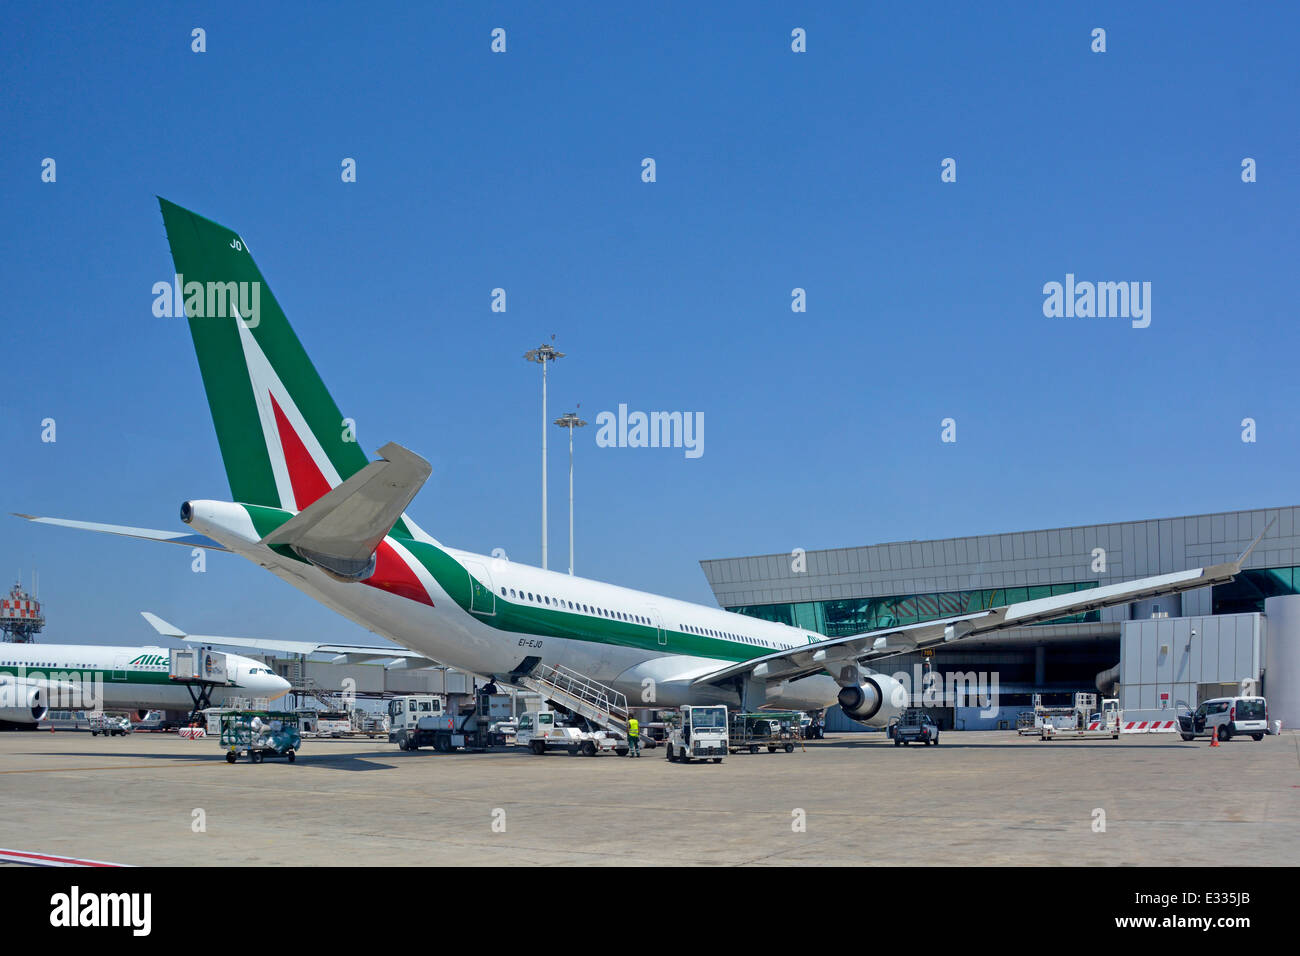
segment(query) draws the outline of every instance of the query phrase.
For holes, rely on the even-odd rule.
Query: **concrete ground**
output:
[[[845,735],[808,743],[804,752],[732,756],[722,764],[669,765],[661,747],[638,759],[533,755],[520,749],[493,755],[405,753],[381,740],[307,740],[297,763],[227,764],[215,741],[146,734],[104,739],[83,732],[0,733],[1,847],[141,865],[688,864],[980,864],[1293,864],[1300,856],[1300,735],[1233,740],[1217,748],[1168,735],[1047,743],[1006,732],[946,732],[939,747],[896,748],[879,734]],[[194,832],[200,813],[207,831]]]

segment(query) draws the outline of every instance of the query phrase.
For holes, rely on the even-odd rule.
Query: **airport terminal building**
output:
[[[945,699],[939,722],[958,729],[1014,727],[1015,715],[1029,707],[1032,693],[1117,692],[1124,712],[1162,714],[1224,692],[1244,680],[1257,680],[1270,699],[1271,717],[1281,717],[1290,726],[1300,717],[1300,565],[1300,506],[1040,530],[701,561],[720,607],[835,637],[923,621],[1134,579],[1235,560],[1269,524],[1274,523],[1233,583],[1076,615],[1047,624],[1012,629],[938,650],[930,661],[935,671],[997,673],[998,712]],[[917,674],[923,659],[915,654],[888,659],[877,668],[888,673]],[[828,717],[828,730],[861,729],[833,711]]]

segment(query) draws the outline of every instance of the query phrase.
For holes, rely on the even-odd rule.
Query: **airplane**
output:
[[[169,679],[171,648],[152,646],[67,645],[24,643],[4,643],[0,645],[0,727],[33,727],[45,718],[51,709],[114,709],[134,711],[140,721],[153,709],[192,710],[194,702],[187,687]],[[232,683],[212,688],[211,706],[225,706],[231,697],[278,699],[290,690],[290,683],[267,668],[262,662],[244,656],[227,654],[227,674]]]
[[[238,233],[158,197],[184,307],[232,496],[230,500],[186,500],[179,511],[188,533],[23,515],[43,523],[230,552],[254,562],[343,616],[431,660],[506,684],[542,665],[562,665],[625,695],[636,707],[720,704],[751,711],[765,706],[816,711],[838,703],[847,717],[881,727],[908,705],[907,687],[871,666],[903,653],[958,644],[964,639],[1156,596],[1230,582],[1268,528],[1235,561],[831,639],[808,630],[445,546],[418,525],[405,511],[433,469],[427,461],[397,443],[384,444],[373,461],[362,451]]]

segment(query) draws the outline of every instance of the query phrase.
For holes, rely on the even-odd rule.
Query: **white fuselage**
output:
[[[48,683],[51,693],[48,702],[49,709],[152,709],[189,710],[194,704],[187,686],[169,679],[170,648],[151,646],[147,647],[21,643],[0,645],[0,679],[31,680]],[[228,675],[233,684],[212,688],[211,705],[220,707],[231,698],[281,698],[291,686],[260,661],[237,655],[227,655]],[[60,689],[68,696],[75,689],[79,694],[64,702]]]
[[[681,649],[693,636],[732,641],[751,657],[818,642],[822,635],[773,622],[438,545],[490,589],[495,599],[552,608],[561,600],[564,609],[587,607],[590,613],[634,615],[658,627],[659,648],[650,649],[600,641],[506,631],[492,625],[491,611],[468,613],[429,575],[419,579],[434,600],[431,606],[379,589],[337,579],[314,566],[283,557],[264,545],[238,506],[195,501],[192,527],[269,570],[335,611],[374,632],[441,663],[479,675],[505,679],[529,657],[570,668],[625,694],[631,705],[739,704],[739,694],[726,688],[692,684],[693,680],[737,659],[694,655]],[[830,675],[821,674],[767,687],[765,703],[791,709],[821,709],[835,702],[840,687]]]

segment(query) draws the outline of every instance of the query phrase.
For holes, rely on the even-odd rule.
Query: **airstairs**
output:
[[[580,673],[561,666],[538,664],[531,672],[511,676],[511,681],[531,690],[558,706],[604,729],[627,737],[630,714],[626,697],[612,688],[594,681]]]

